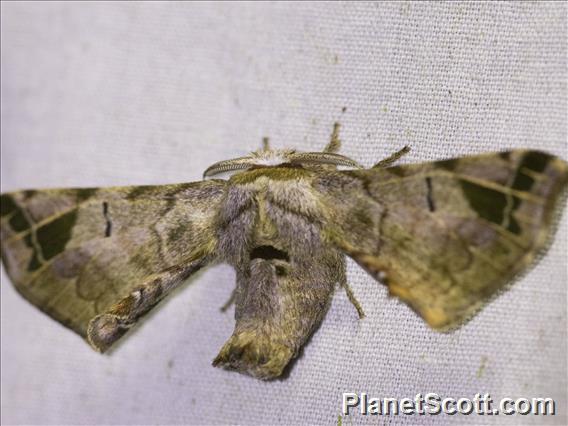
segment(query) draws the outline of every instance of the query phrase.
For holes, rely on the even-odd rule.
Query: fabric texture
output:
[[[368,166],[408,144],[413,150],[400,163],[419,162],[510,148],[539,148],[567,159],[566,2],[462,3],[31,3],[1,2],[2,191],[31,188],[157,184],[200,180],[202,171],[213,162],[245,154],[260,147],[262,136],[270,136],[273,146],[318,151],[328,142],[334,121],[341,122],[342,153]],[[434,391],[443,397],[472,397],[477,393],[490,393],[493,398],[550,397],[557,401],[556,416],[362,416],[356,411],[340,420],[345,424],[376,423],[446,423],[567,424],[567,218],[565,213],[550,249],[539,263],[465,326],[449,334],[437,333],[350,260],[347,277],[368,316],[360,322],[345,293],[339,290],[325,319],[285,379],[267,383],[212,367],[210,363],[234,328],[233,311],[218,311],[234,287],[234,272],[226,265],[208,268],[166,301],[108,355],[95,354],[78,336],[51,320],[17,294],[3,270],[1,290],[2,424],[337,424],[344,392],[367,392],[371,397],[412,397]]]

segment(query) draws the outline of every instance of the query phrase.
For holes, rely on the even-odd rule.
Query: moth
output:
[[[336,288],[343,287],[361,317],[365,314],[346,282],[345,255],[350,257],[387,288],[390,294],[404,301],[435,330],[447,330],[460,325],[529,265],[549,237],[554,210],[568,179],[568,165],[562,160],[541,151],[515,150],[426,163],[394,166],[395,161],[408,151],[407,147],[367,169],[339,153],[338,124],[323,152],[270,149],[267,139],[263,148],[244,157],[219,162],[206,169],[204,178],[226,171],[237,171],[226,180],[216,179],[173,185],[19,191],[1,195],[1,234],[2,262],[16,289],[34,305],[87,340],[94,349],[104,353],[142,317],[193,273],[214,262],[227,262],[236,270],[235,330],[212,363],[266,380],[278,377],[322,321]]]

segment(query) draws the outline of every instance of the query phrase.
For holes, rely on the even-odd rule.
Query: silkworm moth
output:
[[[367,169],[339,153],[338,124],[323,152],[270,149],[268,143],[250,155],[214,164],[205,171],[204,177],[227,171],[238,171],[226,180],[216,179],[173,185],[17,191],[1,195],[1,234],[2,262],[16,289],[39,309],[85,338],[96,351],[105,352],[135,323],[194,272],[214,262],[226,262],[236,269],[235,330],[212,363],[266,380],[279,377],[323,319],[337,286],[345,289],[361,318],[365,313],[346,282],[345,255],[349,256],[436,330],[448,330],[461,324],[530,264],[549,236],[555,205],[568,179],[568,165],[559,158],[535,150],[516,150],[417,164],[394,166],[406,148]]]

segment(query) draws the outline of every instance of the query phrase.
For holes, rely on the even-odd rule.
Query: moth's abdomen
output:
[[[297,355],[300,348],[320,323],[328,307],[335,285],[342,275],[344,268],[343,260],[338,251],[325,245],[320,237],[322,214],[314,196],[302,182],[290,181],[286,183],[258,179],[254,185],[242,185],[232,188],[229,196],[233,204],[225,210],[226,223],[220,236],[221,247],[227,250],[226,258],[237,270],[237,284],[235,304],[236,327],[233,334],[214,361],[214,365],[236,370],[264,379],[279,377],[291,359]]]
[[[246,373],[261,379],[270,379],[280,376],[284,369],[321,322],[329,305],[335,286],[343,270],[343,261],[338,252],[326,248],[314,253],[311,259],[296,259],[283,250],[266,244],[252,249],[250,262],[237,268],[237,287],[235,315],[236,323],[234,332],[212,364]]]

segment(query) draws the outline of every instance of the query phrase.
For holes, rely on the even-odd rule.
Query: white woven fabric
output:
[[[343,152],[368,166],[408,143],[414,149],[402,162],[417,162],[516,147],[540,148],[567,159],[566,3],[222,3],[1,3],[2,69],[2,191],[28,188],[172,183],[198,180],[208,164],[259,148],[263,135],[270,135],[273,145],[314,151],[327,144],[334,120],[342,123]],[[418,393],[436,392],[443,397],[472,397],[476,393],[490,393],[492,397],[551,397],[557,400],[557,416],[405,416],[379,418],[352,413],[342,423],[567,423],[567,219],[565,214],[547,256],[532,270],[460,330],[446,335],[433,332],[405,305],[387,297],[386,290],[350,261],[348,277],[368,316],[361,322],[343,292],[338,292],[327,317],[285,379],[268,383],[209,366],[233,328],[232,312],[218,312],[234,286],[234,274],[228,266],[209,268],[166,302],[108,356],[94,353],[81,339],[41,313],[17,294],[3,271],[1,288],[2,356],[2,424],[227,424],[336,424],[343,392],[366,392],[375,397],[413,397]]]

